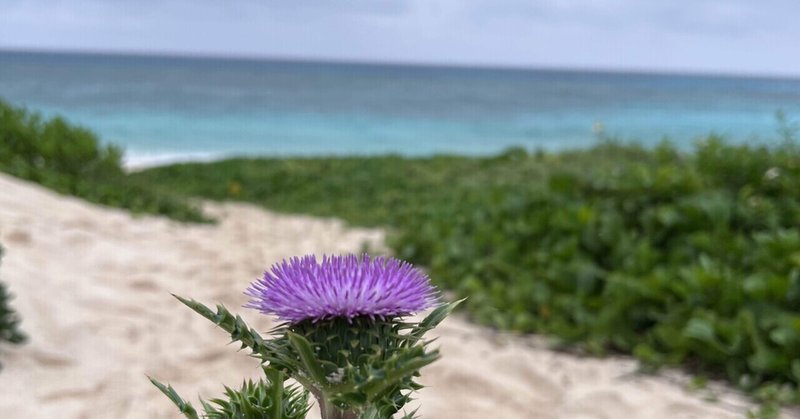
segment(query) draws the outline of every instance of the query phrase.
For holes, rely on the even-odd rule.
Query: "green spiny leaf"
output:
[[[368,398],[372,399],[391,386],[396,385],[399,381],[407,378],[411,376],[421,368],[430,364],[440,358],[438,351],[435,351],[413,358],[408,361],[398,365],[394,368],[385,372],[382,378],[368,383],[359,389],[367,394]]]
[[[435,309],[416,326],[412,328],[409,334],[418,340],[422,338],[424,334],[436,327],[461,303],[467,299],[465,298],[459,300],[441,305]]]
[[[167,386],[150,377],[148,377],[152,384],[154,385],[165,395],[179,408],[180,412],[189,419],[200,419],[196,410],[189,402],[184,401],[172,386]]]

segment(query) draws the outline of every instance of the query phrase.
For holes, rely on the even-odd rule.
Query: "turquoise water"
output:
[[[800,118],[800,80],[539,70],[510,70],[278,61],[74,54],[0,52],[0,97],[50,115],[61,114],[98,132],[103,140],[123,145],[133,161],[181,157],[203,158],[224,155],[308,155],[397,153],[417,156],[443,152],[470,154],[493,153],[512,145],[552,149],[582,147],[597,142],[597,129],[602,127],[604,134],[651,144],[668,137],[680,146],[688,146],[697,138],[714,131],[736,141],[777,141],[775,111],[782,110],[795,119]]]

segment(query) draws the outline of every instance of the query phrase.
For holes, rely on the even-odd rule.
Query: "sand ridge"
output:
[[[178,410],[147,381],[147,374],[174,385],[186,399],[217,396],[225,385],[236,386],[242,378],[259,377],[257,362],[227,343],[225,334],[172,299],[170,292],[197,299],[207,304],[223,303],[257,329],[266,331],[272,326],[271,320],[241,306],[247,301],[242,291],[271,264],[285,257],[304,254],[358,252],[368,243],[373,249],[382,247],[382,230],[348,228],[339,220],[276,214],[245,204],[206,204],[205,209],[221,221],[216,225],[185,225],[157,217],[134,217],[124,211],[97,206],[0,174],[0,241],[6,249],[0,275],[16,296],[12,303],[23,317],[22,327],[31,337],[24,347],[1,347],[0,358],[5,366],[0,373],[0,418],[179,418]],[[748,406],[745,398],[724,390],[715,404],[704,400],[702,394],[685,391],[685,380],[637,375],[634,360],[583,358],[550,350],[534,338],[517,337],[477,327],[457,316],[446,321],[437,332],[444,358],[423,371],[422,382],[429,386],[418,394],[422,418],[740,418]],[[310,418],[319,417],[314,408]]]

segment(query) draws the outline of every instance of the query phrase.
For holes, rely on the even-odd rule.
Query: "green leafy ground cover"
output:
[[[181,221],[207,221],[198,210],[187,204],[185,200],[175,198],[169,194],[156,192],[150,187],[131,182],[122,169],[122,150],[113,146],[101,144],[95,134],[88,130],[71,124],[59,117],[46,119],[39,114],[19,107],[15,107],[0,99],[0,171],[35,182],[64,194],[74,195],[96,203],[127,209],[135,213],[147,213],[162,214]]]
[[[152,169],[133,175],[137,180],[188,196],[254,202],[279,211],[341,217],[357,225],[391,227],[390,244],[398,256],[428,267],[433,279],[460,296],[469,296],[466,305],[474,320],[505,329],[549,334],[595,353],[616,352],[633,353],[648,365],[682,365],[698,373],[724,377],[766,400],[799,401],[800,368],[800,149],[791,142],[772,148],[728,145],[712,136],[685,154],[666,144],[651,150],[608,143],[586,151],[529,154],[518,148],[491,158],[441,157],[411,159],[392,157],[283,159],[236,159],[210,163],[182,164]]]

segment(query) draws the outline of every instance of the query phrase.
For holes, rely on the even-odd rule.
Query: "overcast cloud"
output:
[[[238,0],[223,1],[201,0],[0,0],[0,48],[26,49],[122,51],[217,55],[316,58],[346,60],[518,66],[532,66],[771,74],[800,76],[800,0],[731,0],[723,1],[701,0],[652,1],[646,0],[408,0],[404,1],[376,0]]]

